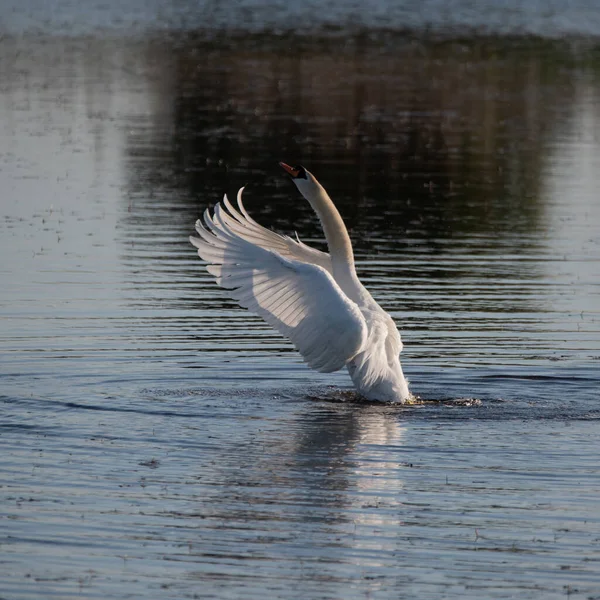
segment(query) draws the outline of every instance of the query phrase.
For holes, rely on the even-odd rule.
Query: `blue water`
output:
[[[11,11],[9,23],[35,17],[37,25],[0,38],[0,450],[0,598],[537,598],[600,598],[599,444],[600,322],[599,84],[593,40],[536,38],[472,37],[439,40],[413,32],[363,38],[352,33],[284,39],[266,34],[207,40],[206,32],[138,32],[130,39],[117,26],[110,35],[71,6],[77,26],[68,33],[25,4]],[[319,177],[337,203],[352,234],[360,277],[397,322],[404,340],[403,365],[419,405],[381,406],[356,401],[346,372],[320,375],[307,369],[288,342],[229,300],[208,275],[186,239],[202,209],[247,183],[246,206],[260,223],[322,247],[322,234],[312,213],[276,165],[279,160],[303,163]],[[592,26],[597,15],[572,11],[572,20]],[[91,8],[110,22],[115,14],[105,5]],[[139,18],[158,23],[150,10]]]
[[[116,31],[123,33],[155,31],[167,35],[172,32],[201,30],[206,34],[219,36],[223,33],[241,32],[286,34],[292,32],[332,34],[343,39],[349,32],[382,30],[389,31],[443,33],[454,31],[471,34],[530,35],[557,38],[568,36],[600,36],[600,11],[595,3],[589,0],[530,0],[523,2],[516,0],[482,0],[476,3],[469,0],[370,0],[364,3],[353,0],[339,0],[334,4],[325,4],[319,0],[306,0],[302,2],[286,2],[282,0],[226,0],[219,2],[207,0],[183,0],[167,3],[156,0],[131,0],[125,3],[114,0],[75,2],[71,0],[56,0],[51,3],[40,0],[4,0],[2,29],[9,32],[40,31],[70,35],[102,32],[108,34]]]

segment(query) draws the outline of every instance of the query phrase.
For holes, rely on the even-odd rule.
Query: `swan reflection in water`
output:
[[[333,372],[346,367],[358,392],[369,400],[404,403],[412,399],[403,373],[399,356],[402,349],[401,337],[392,319],[377,303],[358,279],[350,237],[340,214],[325,190],[310,172],[301,166],[295,167],[280,163],[319,217],[330,253],[319,251],[289,237],[280,235],[261,226],[249,216],[242,202],[242,189],[238,192],[236,209],[225,196],[222,205],[217,202],[212,217],[207,208],[204,214],[204,223],[196,221],[196,231],[200,237],[190,237],[190,241],[198,250],[199,256],[209,264],[207,269],[240,305],[251,310],[292,341],[309,367],[321,372]]]
[[[384,565],[391,552],[396,551],[403,543],[401,537],[406,517],[404,485],[405,475],[412,467],[406,460],[405,441],[406,429],[397,410],[391,405],[321,404],[314,413],[298,415],[296,423],[290,424],[294,434],[288,437],[279,430],[276,453],[286,457],[281,473],[287,482],[294,485],[289,491],[290,497],[284,501],[288,507],[297,499],[296,492],[298,488],[311,490],[314,512],[302,511],[302,517],[307,523],[319,515],[339,534],[338,559],[362,567]]]

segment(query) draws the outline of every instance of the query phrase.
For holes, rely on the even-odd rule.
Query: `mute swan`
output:
[[[281,167],[289,174],[302,195],[317,213],[324,231],[329,253],[319,251],[289,237],[280,235],[261,226],[248,215],[242,201],[242,187],[237,194],[237,210],[224,195],[223,205],[217,203],[212,217],[208,209],[204,213],[204,225],[199,219],[194,226],[200,237],[190,237],[190,241],[198,250],[199,256],[208,263],[207,269],[240,305],[257,314],[291,341],[311,368],[321,372],[334,372],[346,366],[358,393],[370,400],[405,403],[411,399],[399,358],[402,345],[400,335],[392,319],[376,302],[357,277],[350,238],[341,216],[325,190],[310,172],[301,166],[295,167],[280,162]]]

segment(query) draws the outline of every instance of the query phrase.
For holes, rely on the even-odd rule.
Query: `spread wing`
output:
[[[230,202],[225,194],[223,203],[229,213],[223,211],[222,216],[230,231],[234,232],[243,239],[268,250],[274,251],[285,258],[318,265],[332,274],[331,259],[329,254],[310,247],[303,243],[299,239],[295,240],[287,236],[280,235],[258,224],[246,211],[242,201],[243,187],[238,191],[237,198],[238,211]]]
[[[208,210],[204,214],[204,224],[197,220],[196,229],[200,237],[190,237],[190,241],[198,250],[199,256],[209,263],[208,271],[215,276],[218,284],[227,289],[240,304],[258,315],[285,336],[289,338],[311,368],[323,372],[331,372],[342,368],[362,347],[367,337],[367,326],[361,311],[343,292],[325,267],[297,258],[297,248],[292,252],[283,237],[261,227],[245,215],[246,225],[240,220],[241,215],[226,202],[230,215],[217,203],[212,219]]]

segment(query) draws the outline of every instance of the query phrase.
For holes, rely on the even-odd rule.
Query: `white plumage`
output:
[[[208,209],[204,214],[204,222],[196,221],[196,230],[200,237],[189,237],[200,257],[208,263],[208,271],[216,277],[217,284],[226,289],[243,306],[261,317],[291,341],[310,367],[321,372],[332,372],[346,366],[359,392],[369,399],[404,402],[411,396],[398,359],[401,346],[400,336],[391,318],[378,305],[357,278],[349,237],[337,210],[324,190],[312,175],[301,167],[295,169],[281,162],[282,167],[290,174],[300,191],[317,212],[323,225],[330,253],[321,252],[289,237],[280,235],[261,226],[249,216],[243,205],[241,188],[237,196],[237,209],[224,197],[223,204],[216,204],[212,218]]]

